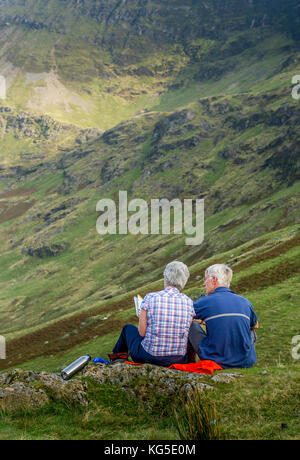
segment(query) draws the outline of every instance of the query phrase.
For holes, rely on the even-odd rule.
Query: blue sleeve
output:
[[[251,304],[249,305],[250,307],[250,325],[251,329],[253,327],[257,324],[258,320],[258,318]]]
[[[204,314],[204,310],[205,308],[203,302],[203,298],[201,298],[194,302],[195,318],[200,319],[204,319],[203,314]]]

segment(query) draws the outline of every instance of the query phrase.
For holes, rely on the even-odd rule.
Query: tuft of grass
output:
[[[179,411],[175,409],[176,424],[180,439],[185,440],[201,441],[208,440],[220,440],[222,437],[220,430],[217,416],[215,406],[208,403],[202,393],[194,389],[188,396],[186,403],[183,404],[183,408]]]

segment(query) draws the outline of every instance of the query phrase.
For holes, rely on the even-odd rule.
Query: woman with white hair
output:
[[[119,339],[116,344],[113,350],[114,359],[123,358],[129,353],[134,362],[155,364],[168,367],[175,363],[179,363],[184,364],[189,362],[187,351],[189,330],[195,313],[192,300],[188,297],[180,292],[186,284],[189,277],[189,272],[188,268],[184,263],[177,261],[173,261],[167,265],[164,271],[164,290],[147,294],[143,300],[139,320],[139,327],[131,325],[126,325],[123,329]]]

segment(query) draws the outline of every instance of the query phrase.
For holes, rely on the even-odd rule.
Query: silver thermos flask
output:
[[[88,363],[91,359],[91,355],[86,355],[81,357],[72,363],[64,369],[61,372],[61,376],[64,380],[68,380],[69,379],[75,374],[84,368]]]

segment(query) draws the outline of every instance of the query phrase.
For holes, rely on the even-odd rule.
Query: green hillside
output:
[[[36,159],[32,154],[19,170],[13,165],[6,168],[6,178],[0,196],[3,211],[0,217],[2,223],[1,234],[2,259],[1,292],[2,331],[7,334],[38,326],[70,313],[97,306],[100,302],[160,277],[162,266],[170,259],[178,258],[191,263],[204,260],[221,251],[233,248],[267,232],[298,222],[298,201],[299,185],[297,166],[298,121],[300,112],[296,101],[289,102],[281,88],[256,95],[223,96],[201,99],[178,111],[146,113],[122,123],[94,139],[77,144],[71,129],[69,140],[76,146],[59,148]],[[138,197],[147,200],[155,198],[203,198],[205,203],[205,241],[199,246],[185,246],[185,235],[108,235],[101,237],[96,230],[96,204],[102,197],[112,198],[118,203],[119,190],[128,190],[128,199]],[[48,141],[37,140],[36,148],[50,149]],[[15,162],[21,159],[15,148]],[[30,142],[21,138],[16,142]],[[252,103],[244,110],[248,100]],[[273,109],[275,99],[278,104]]]
[[[57,372],[67,363],[84,353],[105,357],[110,352],[122,326],[128,322],[137,323],[132,298],[138,291],[141,295],[162,288],[162,272],[168,262],[179,258],[189,266],[191,274],[185,293],[196,299],[203,293],[202,280],[205,268],[212,263],[226,262],[234,269],[233,290],[250,299],[259,317],[258,361],[253,369],[242,371],[244,378],[234,386],[244,399],[253,398],[242,430],[240,417],[246,406],[225,386],[211,400],[222,414],[222,428],[229,438],[273,438],[296,439],[297,433],[296,397],[292,385],[299,369],[299,361],[291,356],[292,338],[299,334],[299,205],[300,101],[292,97],[292,76],[300,74],[299,31],[300,14],[298,1],[222,1],[136,0],[50,0],[46,2],[27,0],[0,1],[0,74],[6,78],[7,98],[0,102],[0,332],[7,340],[7,360],[0,360],[0,371],[15,368]],[[109,198],[119,204],[119,191],[128,191],[128,199],[141,198],[149,204],[152,199],[203,199],[205,208],[205,236],[201,245],[187,246],[185,234],[99,235],[96,230],[98,200]],[[79,438],[75,420],[81,419],[83,436],[90,439],[96,434],[86,421],[88,417],[104,427],[98,438],[178,439],[173,413],[166,412],[157,433],[152,432],[151,419],[141,410],[144,429],[130,429],[135,422],[134,415],[128,417],[124,433],[113,418],[101,417],[98,412],[79,415],[75,410],[69,432],[62,429],[67,412],[62,409],[57,428],[57,439]],[[0,425],[4,438],[25,436],[22,414],[10,431],[6,427],[13,420],[4,412]],[[28,439],[48,437],[34,423],[28,431]],[[51,424],[51,411],[61,409],[51,407],[40,414],[42,424]],[[102,401],[107,389],[90,389],[97,394],[104,414],[109,410]],[[153,416],[159,419],[161,402],[152,400]],[[121,405],[132,415],[131,403],[116,395]],[[229,404],[242,407],[232,417]],[[288,429],[282,431],[281,424],[287,419]],[[261,392],[254,396],[258,384]]]

